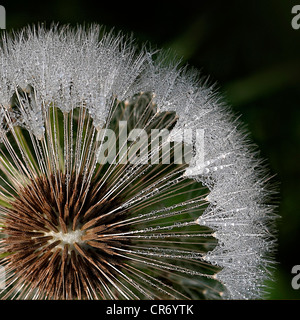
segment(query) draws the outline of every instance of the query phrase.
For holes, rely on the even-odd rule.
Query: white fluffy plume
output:
[[[50,107],[53,103],[65,113],[83,104],[92,118],[96,128],[101,128],[106,121],[115,99],[124,100],[139,92],[152,92],[159,110],[176,112],[178,120],[173,130],[189,128],[204,130],[204,164],[195,155],[184,175],[208,187],[210,192],[207,198],[209,204],[206,210],[197,220],[198,225],[210,227],[218,241],[218,245],[203,257],[207,263],[221,267],[221,271],[217,274],[217,278],[226,288],[225,297],[242,299],[262,297],[264,290],[264,282],[269,276],[269,269],[273,262],[274,239],[272,226],[275,218],[274,208],[269,202],[269,198],[273,191],[269,184],[269,174],[255,147],[236,118],[220,99],[213,88],[203,83],[196,72],[180,67],[176,63],[166,65],[164,53],[154,61],[153,53],[145,48],[140,51],[136,50],[130,39],[111,33],[105,34],[98,40],[102,29],[95,25],[87,30],[79,28],[53,27],[48,30],[42,27],[24,29],[12,38],[4,38],[0,51],[0,116],[2,135],[9,129],[2,123],[9,116],[10,100],[18,87],[27,92],[29,86],[34,88],[34,99],[29,103],[23,100],[22,107],[14,117],[16,121],[12,124],[24,127],[40,139],[45,131],[42,108]]]

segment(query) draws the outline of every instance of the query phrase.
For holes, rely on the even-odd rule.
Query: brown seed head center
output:
[[[30,183],[20,191],[13,202],[5,219],[5,227],[3,227],[5,251],[10,253],[6,258],[8,267],[18,273],[18,281],[40,289],[48,296],[57,299],[77,297],[78,299],[87,297],[90,293],[85,290],[87,281],[97,291],[101,291],[99,278],[105,281],[106,275],[115,273],[114,266],[123,264],[124,259],[117,250],[129,243],[124,234],[128,230],[120,226],[126,212],[117,209],[120,204],[120,200],[111,201],[105,200],[106,188],[104,184],[101,188],[95,183],[90,183],[86,189],[82,177],[72,176],[68,181],[63,174],[59,173],[50,177],[39,177]],[[51,283],[45,282],[46,274],[52,274]],[[114,211],[113,215],[108,213]]]

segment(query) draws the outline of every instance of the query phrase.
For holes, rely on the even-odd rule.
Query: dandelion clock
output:
[[[54,26],[48,29],[41,27],[27,28],[11,37],[3,37],[0,54],[0,266],[4,280],[0,290],[0,298],[5,299],[253,299],[264,298],[265,281],[270,277],[274,250],[273,222],[276,216],[271,201],[272,187],[269,183],[269,175],[256,149],[236,118],[221,100],[214,89],[201,80],[196,72],[169,62],[166,54],[143,49],[137,50],[131,40],[120,35],[106,34],[97,25],[86,29]]]

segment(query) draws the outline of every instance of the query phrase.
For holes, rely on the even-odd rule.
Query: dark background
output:
[[[141,1],[134,4],[130,2],[79,0],[30,1],[11,0],[0,2],[6,8],[7,30],[17,29],[36,22],[44,22],[50,25],[52,21],[74,25],[81,23],[98,23],[105,26],[109,31],[113,26],[116,31],[133,34],[139,44],[147,42],[153,47],[170,48],[179,55],[184,63],[202,70],[203,75],[210,75],[211,82],[217,82],[227,101],[248,127],[254,141],[258,144],[263,156],[268,159],[271,171],[276,174],[275,181],[279,182],[280,190],[280,204],[278,210],[281,218],[278,222],[278,250],[276,258],[279,263],[276,267],[275,280],[272,284],[270,299],[300,299],[300,290],[294,290],[291,285],[292,275],[291,270],[294,265],[300,265],[300,191],[300,67],[300,30],[294,30],[291,25],[292,15],[291,8],[300,2],[285,0],[259,0],[235,1],[231,0],[201,1]]]

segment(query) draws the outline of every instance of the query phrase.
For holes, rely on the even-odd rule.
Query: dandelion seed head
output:
[[[274,248],[273,223],[276,217],[274,207],[270,202],[273,190],[269,182],[269,175],[254,145],[236,117],[223,102],[213,87],[204,82],[196,71],[180,67],[178,62],[166,63],[168,57],[163,53],[154,61],[154,54],[145,48],[138,52],[131,39],[111,32],[98,37],[103,30],[97,25],[87,29],[52,26],[49,30],[42,27],[26,28],[11,38],[4,38],[0,51],[0,213],[1,237],[0,242],[1,264],[7,271],[7,287],[0,291],[1,298],[54,299],[104,299],[261,298],[265,290],[264,281],[269,278]],[[190,162],[161,164],[163,149],[168,145],[171,159],[186,146]],[[150,133],[166,129],[171,133],[157,149],[151,150]],[[204,148],[199,152],[202,145],[187,129],[202,130]],[[117,133],[115,140],[103,140],[103,131]],[[122,134],[133,129],[135,134],[122,141]],[[184,144],[180,137],[184,131],[186,136]],[[111,163],[101,163],[104,158],[111,159]],[[107,146],[112,147],[113,153],[106,150]]]

